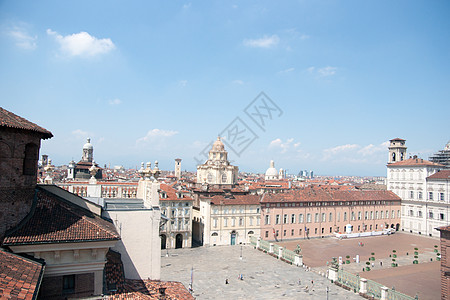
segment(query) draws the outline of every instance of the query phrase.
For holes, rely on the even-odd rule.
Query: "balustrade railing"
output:
[[[356,275],[340,269],[339,271],[338,269],[338,276],[337,281],[341,284],[350,288],[355,292],[359,292],[360,286],[360,280],[359,275]]]
[[[381,298],[381,292],[383,285],[372,280],[367,280],[367,292],[366,294],[375,298]]]
[[[418,297],[412,297],[399,292],[391,289],[387,291],[387,300],[418,300]]]
[[[270,243],[266,241],[262,240],[260,240],[260,245],[261,249],[268,251],[270,250]]]
[[[292,251],[285,248],[283,249],[282,258],[283,258],[293,263],[294,263],[295,259],[295,255],[297,255]]]

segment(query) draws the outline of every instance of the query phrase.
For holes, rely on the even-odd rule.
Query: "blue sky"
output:
[[[87,137],[92,139],[95,160],[101,165],[134,167],[142,161],[159,161],[161,169],[173,169],[175,157],[183,158],[182,169],[195,170],[196,159],[204,160],[199,153],[238,117],[255,138],[242,150],[230,151],[229,157],[242,171],[265,172],[272,158],[278,167],[294,173],[307,168],[323,175],[386,175],[387,140],[398,137],[407,139],[408,152],[425,157],[444,147],[450,137],[450,34],[450,2],[444,1],[235,1],[0,1],[0,106],[51,130],[55,137],[42,143],[41,154],[48,154],[56,165],[66,164],[72,159],[81,159],[81,149]],[[265,118],[264,128],[260,127],[243,111],[263,91],[280,110]]]

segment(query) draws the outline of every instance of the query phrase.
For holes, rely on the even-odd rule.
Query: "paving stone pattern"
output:
[[[161,280],[174,281],[180,281],[188,288],[191,278],[191,268],[193,268],[193,294],[196,299],[319,299],[323,300],[327,299],[326,287],[329,287],[328,299],[364,299],[358,295],[336,286],[325,278],[312,271],[307,271],[303,268],[294,266],[281,261],[248,245],[220,246],[205,248],[173,249],[168,251],[170,256],[165,256],[167,251],[162,250]],[[238,279],[239,274],[243,274],[243,280]],[[227,278],[230,284],[224,283]]]

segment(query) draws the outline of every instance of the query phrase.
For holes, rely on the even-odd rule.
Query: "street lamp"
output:
[[[243,249],[241,244],[240,251],[240,260],[244,259],[243,258]]]

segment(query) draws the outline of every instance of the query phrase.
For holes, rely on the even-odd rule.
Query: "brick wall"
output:
[[[33,132],[6,128],[2,128],[0,132],[0,242],[3,238],[6,230],[16,226],[29,212],[32,204],[37,177],[37,165],[39,155],[40,139],[40,135]],[[25,163],[25,152],[28,144],[34,146],[30,148],[38,149],[28,156],[27,163]],[[24,175],[24,166],[32,166],[31,170],[35,169],[36,171],[29,175]]]
[[[63,276],[44,277],[41,286],[38,297],[39,299],[43,299],[56,300],[70,298],[75,298],[91,296],[94,294],[94,273],[86,273],[82,274],[75,274],[75,287],[74,292],[68,293],[63,291]]]
[[[450,276],[446,275],[446,271],[450,275],[450,256],[449,258],[450,252],[450,231],[441,231],[441,300],[450,300]]]

